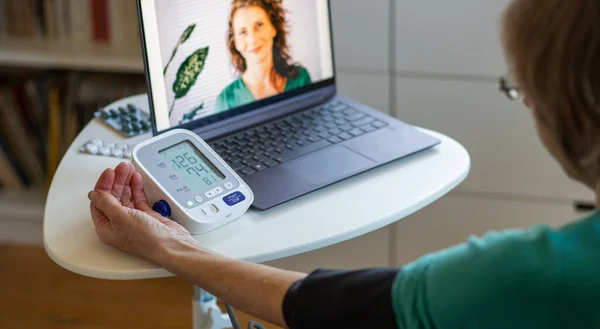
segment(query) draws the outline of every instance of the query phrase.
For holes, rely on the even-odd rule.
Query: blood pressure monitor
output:
[[[154,209],[166,217],[170,217],[193,234],[202,234],[217,228],[242,216],[249,209],[255,198],[250,188],[224,160],[197,135],[185,129],[174,129],[135,146],[132,152],[133,163],[143,176],[146,194]]]

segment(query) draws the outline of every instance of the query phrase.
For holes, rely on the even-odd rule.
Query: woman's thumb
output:
[[[123,210],[121,205],[114,196],[113,197],[110,193],[93,190],[88,193],[88,197],[93,205],[98,209],[104,213],[107,217],[111,218],[115,218],[120,215],[122,215]]]

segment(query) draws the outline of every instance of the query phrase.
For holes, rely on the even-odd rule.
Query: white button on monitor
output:
[[[219,194],[223,193],[223,189],[221,187],[217,187],[212,190],[215,194],[215,195],[219,195]]]
[[[215,196],[216,196],[216,195],[213,190],[211,190],[206,192],[205,193],[205,197],[210,199],[211,198]]]
[[[202,197],[198,196],[196,196],[195,199],[196,202],[201,203],[203,201]]]
[[[224,185],[225,188],[229,190],[233,189],[234,188],[234,184],[231,182],[226,182]]]
[[[218,210],[215,205],[212,204],[207,206],[201,209],[205,216],[210,216],[218,212]]]

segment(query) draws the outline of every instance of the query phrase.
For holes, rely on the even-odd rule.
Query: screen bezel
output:
[[[186,123],[174,126],[158,131],[155,114],[155,107],[153,99],[151,75],[146,44],[146,38],[144,22],[141,6],[141,1],[155,1],[153,0],[137,0],[138,21],[141,40],[143,62],[148,94],[149,112],[153,136],[159,135],[174,129],[184,129],[193,130],[209,126],[212,124],[235,118],[241,115],[258,110],[283,101],[287,100],[321,89],[332,86],[336,89],[336,82],[337,72],[336,67],[332,17],[331,5],[331,1],[327,0],[330,48],[331,48],[332,77],[309,85],[289,91],[226,111],[222,113],[215,114]],[[269,112],[277,111],[279,108],[272,108]]]

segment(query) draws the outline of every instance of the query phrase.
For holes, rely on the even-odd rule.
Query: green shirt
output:
[[[402,269],[395,280],[392,292],[393,306],[399,328],[446,329],[452,328],[477,329],[499,328],[506,329],[571,329],[600,329],[600,210],[587,217],[557,229],[546,226],[536,226],[528,230],[511,230],[500,233],[490,233],[481,238],[472,238],[465,243],[422,258]]]
[[[215,113],[221,112],[247,104],[255,101],[255,99],[248,88],[243,81],[242,78],[238,78],[223,90],[219,95],[216,101],[215,109]],[[285,92],[311,84],[311,78],[307,70],[303,67],[298,66],[298,75],[293,78],[288,78],[284,91]]]

